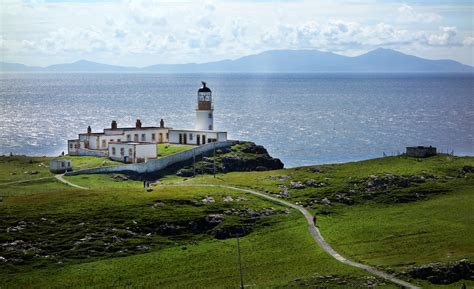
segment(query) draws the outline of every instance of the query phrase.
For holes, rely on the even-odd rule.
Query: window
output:
[[[166,133],[166,139],[169,139],[169,133]]]
[[[138,134],[134,134],[134,141],[138,142],[139,140],[139,135]]]
[[[112,147],[112,155],[115,155],[116,153],[116,148],[114,147]]]
[[[211,120],[212,116],[212,113],[209,113],[208,115],[208,119],[209,117]]]
[[[190,133],[189,136],[189,140],[193,140],[193,134]]]
[[[121,139],[117,139],[117,142],[121,142]]]
[[[70,149],[74,148],[73,147],[73,144],[72,143],[69,145]]]
[[[123,156],[124,156],[124,148],[122,148],[124,147],[120,148],[120,155]]]
[[[130,158],[133,154],[133,150],[131,147],[129,150],[129,156]]]
[[[131,135],[129,134],[127,134],[127,141],[131,141]]]
[[[209,125],[209,130],[212,130],[212,125]]]
[[[64,162],[61,162],[61,167],[64,167]]]
[[[142,134],[141,137],[141,141],[146,141],[146,134]]]
[[[114,139],[111,139],[110,142],[114,142]]]
[[[102,140],[102,147],[105,148],[106,146],[106,140]]]
[[[154,141],[156,140],[156,134],[154,133],[153,132],[151,137],[153,142]]]

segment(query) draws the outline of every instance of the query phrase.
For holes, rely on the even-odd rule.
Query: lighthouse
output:
[[[196,112],[196,120],[195,129],[201,131],[209,130],[213,130],[213,110],[212,95],[212,91],[206,86],[206,82],[202,82],[202,87],[198,89],[197,105]]]

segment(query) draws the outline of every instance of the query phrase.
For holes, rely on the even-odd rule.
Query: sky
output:
[[[207,1],[171,0],[129,0],[117,1],[69,0],[0,0],[0,39],[1,61],[41,66],[72,62],[83,59],[115,65],[142,66],[165,63],[197,63],[236,58],[268,50],[283,49],[313,49],[351,56],[359,55],[380,47],[393,49],[409,54],[431,59],[451,59],[474,66],[474,1],[404,1],[350,0],[340,1],[322,0],[211,0]]]

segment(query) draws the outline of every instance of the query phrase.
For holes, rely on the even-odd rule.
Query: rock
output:
[[[224,219],[224,215],[222,214],[210,214],[205,217],[206,222],[210,223],[211,225],[215,225],[221,223]]]
[[[464,167],[459,170],[459,177],[463,177],[468,173],[474,173],[474,167],[472,166],[462,166]]]
[[[323,173],[321,169],[316,167],[312,167],[314,168],[309,168],[308,171],[312,173]]]
[[[331,201],[327,198],[324,198],[321,200],[321,204],[322,203],[326,205],[331,205]]]
[[[1,256],[0,257],[0,262],[2,263],[6,263],[7,261],[7,259]]]
[[[214,203],[215,201],[213,197],[209,196],[206,196],[200,201],[205,204],[211,203]]]
[[[407,274],[413,278],[427,280],[433,284],[451,284],[459,281],[460,280],[474,280],[474,263],[471,262],[465,259],[456,262],[444,264],[442,263],[435,263],[414,267],[409,270]]]
[[[285,181],[290,179],[290,177],[286,175],[280,175],[278,176],[269,176],[266,178],[272,180]]]
[[[145,251],[150,249],[150,247],[143,245],[137,245],[135,248],[136,250],[141,251]]]
[[[224,202],[232,202],[235,200],[230,196],[224,196],[223,199]]]
[[[176,174],[177,176],[184,177],[190,177],[194,176],[194,170],[191,168],[183,168],[179,170],[178,170]]]
[[[290,196],[288,190],[289,189],[285,186],[277,195],[278,198],[288,198]]]
[[[302,189],[306,188],[306,184],[305,186],[302,182],[298,181],[292,181],[290,184],[291,189]]]

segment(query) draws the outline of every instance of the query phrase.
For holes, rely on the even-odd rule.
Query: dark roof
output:
[[[203,85],[198,91],[198,93],[201,92],[211,92],[211,90],[206,86],[206,82],[202,82],[202,86]]]

